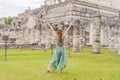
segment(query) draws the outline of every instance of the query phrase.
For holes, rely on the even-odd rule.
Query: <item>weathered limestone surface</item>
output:
[[[119,3],[120,5],[120,1],[118,0],[82,0],[80,1],[84,1],[97,4],[100,5],[106,6],[119,9],[120,7]]]
[[[93,25],[94,23],[93,28],[93,43],[92,47],[93,49],[93,53],[100,53],[100,42],[101,28],[101,17],[99,16],[95,17],[94,16],[94,20]]]
[[[80,22],[78,20],[74,22],[73,37],[73,51],[80,51],[80,39],[79,32]]]
[[[118,49],[117,49],[119,56],[120,54],[120,38],[118,36],[117,41]],[[119,30],[119,34],[120,36],[120,32]]]
[[[36,44],[40,46],[40,47],[49,48],[51,47],[51,43],[52,44],[56,41],[50,36],[54,36],[52,34],[45,23],[43,24],[42,20],[46,20],[47,22],[51,23],[54,29],[57,30],[61,24],[62,21],[65,24],[62,24],[63,28],[63,30],[66,30],[69,24],[67,24],[67,26],[64,22],[76,21],[77,19],[79,22],[80,23],[75,22],[75,24],[73,28],[71,28],[71,29],[66,40],[67,43],[64,45],[69,46],[68,43],[70,44],[74,51],[79,51],[86,45],[93,45],[93,52],[99,52],[100,45],[103,46],[107,47],[112,50],[119,51],[119,35],[120,35],[118,30],[119,26],[118,22],[117,22],[119,18],[119,12],[118,8],[112,7],[116,5],[114,5],[110,6],[110,2],[113,1],[113,2],[116,0],[103,1],[101,0],[47,0],[46,5],[36,9],[32,10],[29,9],[25,11],[25,12],[18,15],[18,17],[14,18],[11,28],[6,28],[0,31],[1,35],[9,35],[9,37],[14,38],[16,38],[15,44],[29,44],[33,45]],[[97,19],[94,17],[99,15],[101,15],[101,24],[99,20],[95,20],[93,19]],[[101,30],[96,28],[101,25],[101,29]],[[105,3],[107,5],[103,5],[104,1]],[[95,24],[92,24],[93,22],[94,21]],[[57,26],[55,25],[58,24]]]

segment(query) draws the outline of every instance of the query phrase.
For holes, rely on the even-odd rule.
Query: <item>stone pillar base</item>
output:
[[[120,55],[120,50],[118,50],[118,55]]]

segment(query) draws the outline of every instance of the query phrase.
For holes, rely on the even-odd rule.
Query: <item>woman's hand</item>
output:
[[[70,23],[70,26],[73,26],[74,24],[74,22],[72,20]]]

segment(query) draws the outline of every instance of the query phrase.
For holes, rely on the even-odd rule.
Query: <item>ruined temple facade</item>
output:
[[[45,48],[50,48],[52,43],[53,45],[55,41],[50,30],[47,26],[46,23],[43,23],[43,19],[44,20],[50,23],[56,31],[59,27],[62,27],[64,31],[68,27],[70,22],[73,21],[74,23],[73,27],[70,30],[68,34],[69,35],[66,40],[67,43],[65,43],[66,47],[71,46],[73,49],[73,51],[79,51],[86,45],[93,45],[93,52],[99,52],[98,48],[99,49],[102,46],[106,47],[112,50],[115,50],[119,52],[120,30],[119,23],[120,21],[119,6],[118,6],[120,1],[114,5],[116,1],[116,0],[70,0],[45,0],[45,5],[44,5],[39,8],[32,10],[30,10],[30,8],[23,13],[17,15],[19,16],[13,19],[12,28],[8,29],[8,32],[11,32],[7,35],[14,33],[14,36],[10,36],[16,38],[15,44],[38,44],[39,46],[43,46],[43,44]]]

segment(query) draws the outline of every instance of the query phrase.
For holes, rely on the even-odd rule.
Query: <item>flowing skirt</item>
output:
[[[60,70],[63,70],[66,66],[66,51],[64,46],[61,46],[61,47],[57,45],[53,56],[51,62],[51,64],[52,62],[51,67],[54,72],[57,68],[59,64]]]

